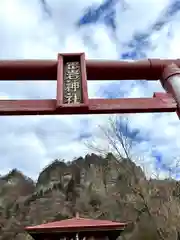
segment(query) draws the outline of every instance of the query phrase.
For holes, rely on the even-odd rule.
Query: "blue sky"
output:
[[[177,30],[180,25],[180,1],[168,0],[88,0],[76,0],[76,5],[73,0],[0,0],[0,59],[57,59],[57,52],[85,52],[87,59],[126,59],[133,60],[145,58],[178,58],[180,54],[179,46],[180,34]],[[77,156],[84,156],[89,151],[84,144],[86,140],[90,141],[95,138],[99,145],[105,144],[97,125],[107,126],[109,116],[78,116],[0,117],[0,154],[1,164],[0,173],[3,174],[16,167],[31,177],[36,178],[39,171],[55,158],[60,158],[70,160]],[[140,158],[144,161],[139,162],[150,176],[158,168],[162,176],[166,176],[169,165],[175,167],[175,163],[180,155],[180,123],[175,113],[165,114],[141,114],[129,115],[129,133],[131,137],[136,138],[135,153],[135,161]],[[110,81],[102,82],[89,82],[88,87],[89,97],[151,97],[154,91],[164,91],[159,82],[133,81]],[[0,82],[0,97],[16,99],[21,98],[31,99],[36,98],[55,98],[56,92],[56,82]],[[175,169],[173,175],[179,175]]]

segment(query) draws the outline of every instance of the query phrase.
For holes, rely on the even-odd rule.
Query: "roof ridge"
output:
[[[84,228],[97,230],[102,229],[112,229],[121,228],[127,224],[127,223],[116,222],[109,220],[104,220],[94,219],[84,218],[78,217],[80,218],[73,217],[75,218],[66,219],[58,221],[41,224],[39,225],[26,227],[26,230],[30,230],[35,229],[33,230],[40,229],[63,229],[84,229]]]

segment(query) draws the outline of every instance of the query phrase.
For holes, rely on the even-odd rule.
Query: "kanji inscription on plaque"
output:
[[[64,66],[63,93],[63,104],[79,104],[83,103],[82,94],[82,79],[80,62],[76,61],[71,61],[73,62],[66,62]]]

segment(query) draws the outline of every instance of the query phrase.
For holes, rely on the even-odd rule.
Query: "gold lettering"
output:
[[[76,82],[78,81],[72,83],[72,89],[76,92],[80,87],[80,82]]]
[[[72,83],[67,83],[65,86],[65,91],[70,92],[70,91],[72,87]]]
[[[75,92],[80,88],[80,83],[76,81],[70,83],[67,83],[65,86],[65,90],[69,92],[72,90]]]
[[[79,62],[67,62],[66,65],[68,69],[69,70],[73,69],[77,69],[79,66]]]
[[[67,62],[65,67],[64,82],[64,102],[68,104],[75,103],[73,104],[81,103],[81,93],[78,91],[81,91],[81,80],[80,63],[78,62]]]
[[[67,104],[68,103],[69,104],[74,103],[75,104],[80,103],[79,97],[78,97],[76,93],[72,94],[74,95],[69,95],[68,92],[65,98]]]
[[[78,75],[74,73],[66,73],[66,79],[72,80],[76,80],[79,79],[79,75]]]
[[[72,98],[73,96],[68,92],[67,92],[65,97],[66,101],[68,104],[72,103]]]
[[[80,75],[80,69],[71,69],[73,70],[68,70],[67,73],[69,74],[73,74]]]
[[[76,92],[74,95],[74,101],[72,102],[76,103],[80,103],[79,99],[78,98]]]

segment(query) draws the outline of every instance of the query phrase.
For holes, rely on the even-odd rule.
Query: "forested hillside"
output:
[[[119,221],[125,221],[132,222],[122,236],[123,239],[178,239],[180,216],[180,187],[179,182],[171,179],[163,180],[153,179],[147,180],[141,168],[137,166],[131,161],[127,159],[117,159],[110,153],[103,157],[93,154],[81,157],[71,162],[67,162],[59,160],[54,161],[40,172],[37,182],[34,182],[16,169],[13,170],[5,176],[0,177],[0,240],[13,239],[29,239],[30,237],[23,231],[23,227],[29,225],[40,224],[45,222],[69,218],[74,216],[75,212],[79,212],[81,217],[85,217],[97,219],[107,219]]]

